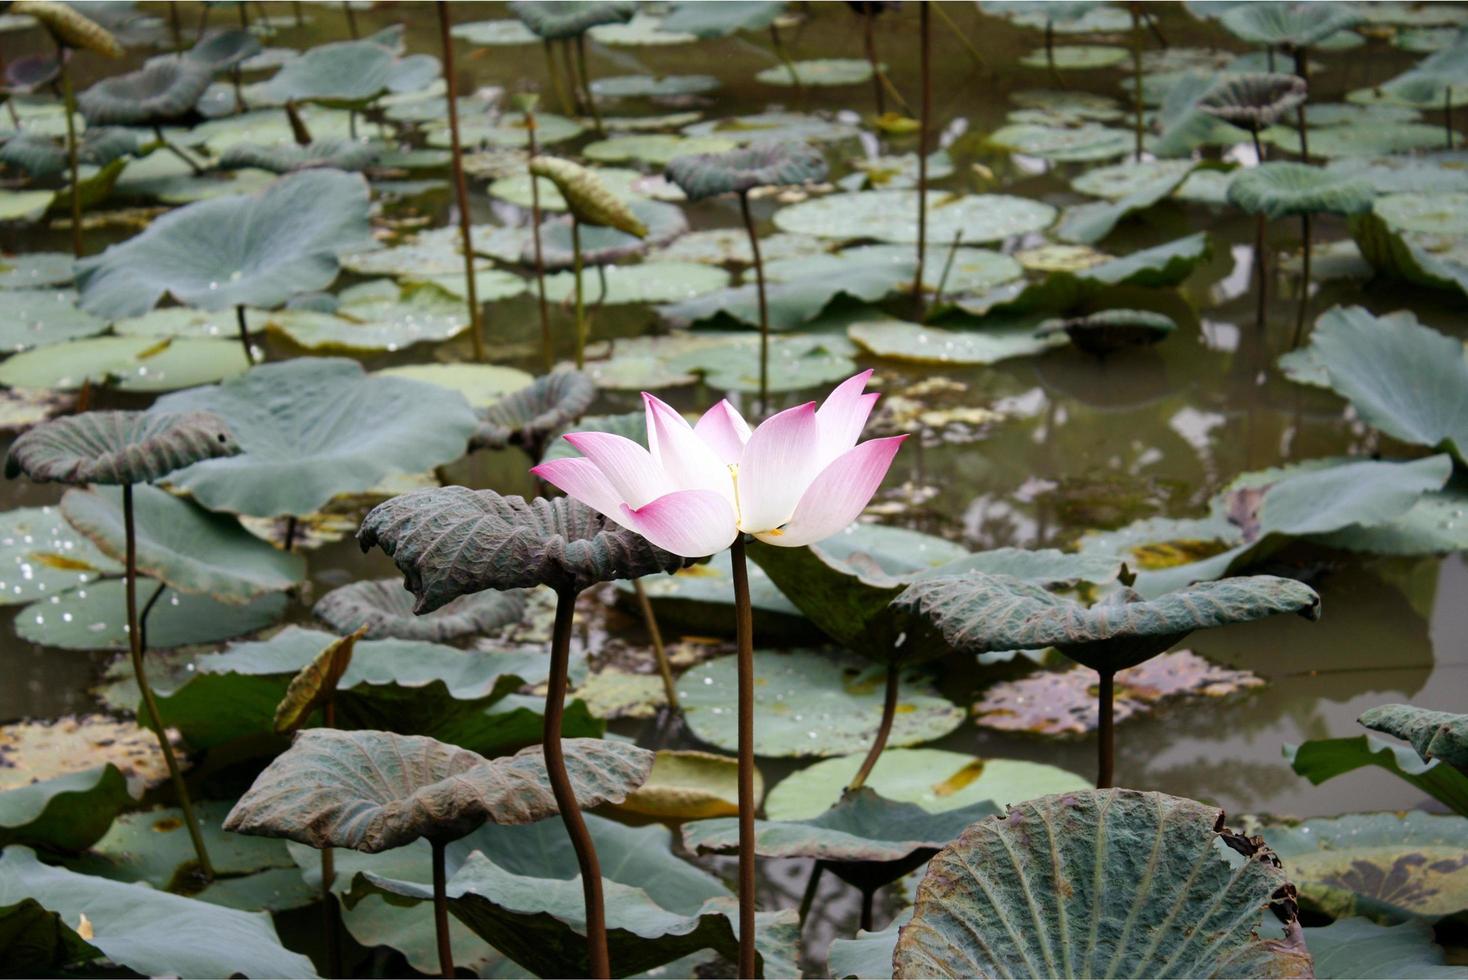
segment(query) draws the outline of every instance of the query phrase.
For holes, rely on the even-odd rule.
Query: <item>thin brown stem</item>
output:
[[[457,102],[457,85],[451,29],[451,16],[447,0],[437,0],[437,8],[443,57],[443,65],[451,140],[452,165],[466,282],[466,289],[471,338],[474,360],[482,364],[486,359],[475,275],[468,188],[463,166]]]
[[[1114,671],[1100,671],[1098,691],[1098,766],[1097,789],[1111,788],[1114,783]]]
[[[752,611],[748,580],[745,546],[742,535],[737,535],[730,549],[736,618],[737,652],[737,693],[739,848],[739,978],[756,977],[755,921],[756,895],[755,815],[757,803],[755,795],[754,720],[754,665]]]
[[[1297,122],[1299,133],[1300,154],[1302,162],[1308,163],[1309,153],[1306,107],[1307,99],[1301,101],[1297,107]],[[1308,50],[1303,47],[1296,47],[1293,52],[1295,73],[1306,84],[1308,93]]]
[[[914,299],[920,321],[925,317],[924,286],[927,228],[927,206],[926,197],[928,174],[929,132],[932,96],[930,57],[930,15],[931,0],[924,0],[920,7],[920,48],[921,102],[918,156],[918,226],[916,270],[913,287]]]
[[[554,367],[554,343],[550,325],[548,301],[546,297],[541,224],[542,216],[539,191],[539,178],[532,174],[530,178],[532,203],[532,235],[543,357],[545,370],[549,372]],[[533,111],[526,109],[525,118],[529,155],[532,160],[538,154],[535,117]]]
[[[1265,159],[1264,149],[1259,134],[1259,130],[1257,126],[1252,126],[1250,130],[1252,140],[1256,153],[1256,163],[1263,163]]]
[[[431,842],[432,856],[432,870],[434,905],[434,916],[437,948],[442,976],[451,980],[456,976],[449,933],[446,888],[445,843],[435,840]]]
[[[179,13],[177,0],[170,0],[168,6],[170,27],[173,46],[175,54],[182,54],[184,49],[181,20]]]
[[[566,769],[561,743],[562,720],[568,675],[569,653],[576,593],[570,589],[558,592],[553,634],[547,696],[544,715],[543,750],[548,775],[561,816],[576,853],[582,879],[585,909],[588,960],[591,978],[608,978],[610,974],[601,873],[597,854]]]
[[[79,152],[74,117],[76,110],[74,87],[65,62],[65,50],[58,47],[58,56],[66,126],[68,163],[70,175],[71,236],[74,256],[80,259],[84,254],[81,219],[81,194],[79,172]]]
[[[205,880],[213,880],[214,873],[191,801],[157,704],[146,675],[136,599],[136,540],[132,484],[123,484],[123,501],[125,544],[125,599],[130,658],[149,723],[155,732],[199,863],[200,871]]]
[[[293,552],[299,528],[297,515],[288,515],[287,520],[284,537],[283,550],[287,552]]]
[[[250,342],[247,318],[244,305],[238,303],[235,308],[237,324],[238,335],[247,363],[253,365],[255,362]]]
[[[170,141],[163,135],[161,127],[155,125],[153,129],[156,139],[160,145],[186,164],[194,175],[198,176],[204,174],[204,168],[178,146]]]
[[[1302,341],[1309,303],[1311,278],[1312,234],[1310,213],[1301,213],[1302,237],[1302,269],[1300,285],[1300,294],[1297,309],[1295,330],[1291,350],[1298,348]]]
[[[760,324],[760,360],[759,411],[762,416],[768,409],[768,364],[769,326],[765,279],[758,239],[746,191],[739,194],[741,213],[750,244],[756,275],[756,283]]]
[[[648,596],[641,580],[633,579],[633,586],[640,610],[647,628],[669,708],[676,712],[681,708],[676,689],[676,685],[659,626]]]
[[[333,849],[325,846],[320,853],[322,916],[327,949],[328,971],[329,977],[340,977],[344,974],[343,968],[335,898],[332,888],[335,878]]]
[[[772,21],[769,28],[774,53],[786,69],[796,93],[797,100],[803,103],[805,98],[805,90],[796,68],[785,49],[776,23]]]
[[[571,227],[573,250],[573,264],[576,326],[576,366],[578,370],[584,369],[586,344],[589,330],[585,314],[583,274],[583,261],[580,243],[580,222],[573,214]]]
[[[956,258],[956,253],[961,244],[963,233],[961,229],[955,232],[954,237],[947,254],[941,275],[934,291],[933,308],[941,305],[942,296]]]
[[[876,111],[879,116],[885,115],[885,96],[882,81],[882,74],[876,51],[874,35],[875,13],[863,13],[864,43],[866,55],[873,73],[873,77]]]
[[[342,6],[347,22],[348,28],[351,38],[355,40],[359,37],[359,30],[354,9],[348,0],[343,0]]]
[[[976,63],[983,66],[983,57],[975,46],[948,14],[944,11],[944,4],[940,2],[934,5],[934,10],[947,27],[951,35],[959,39]]]
[[[873,930],[873,921],[874,901],[876,886],[868,886],[861,889],[862,900],[860,916],[860,929],[869,932]]]
[[[823,860],[815,860],[807,881],[798,910],[798,921],[803,928],[812,907],[819,888],[819,884],[826,866]]]
[[[1132,44],[1134,119],[1134,155],[1137,162],[1141,161],[1143,153],[1144,131],[1144,109],[1142,84],[1142,16],[1138,2],[1134,2],[1130,5],[1132,25]]]
[[[139,635],[139,643],[144,655],[146,655],[147,648],[147,623],[151,612],[165,590],[166,586],[164,582],[160,581],[151,596],[144,605],[140,614],[138,631]]]
[[[549,82],[555,94],[558,105],[564,115],[571,115],[572,109],[560,73],[555,61],[553,42],[549,39],[545,39],[543,45]]]
[[[886,675],[882,715],[876,735],[865,759],[847,787],[847,792],[853,791],[863,786],[883,751],[889,739],[894,720],[898,698],[900,671],[895,660],[888,664]]]
[[[585,48],[585,34],[575,36],[575,50],[580,83],[586,106],[593,120],[595,131],[598,136],[604,136],[604,129],[591,87],[589,72],[587,66]]]

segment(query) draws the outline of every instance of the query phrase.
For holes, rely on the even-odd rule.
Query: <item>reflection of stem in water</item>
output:
[[[1261,212],[1256,218],[1255,252],[1257,276],[1256,304],[1256,327],[1262,330],[1266,321],[1267,277],[1266,236],[1266,216]]]
[[[895,659],[888,663],[886,673],[882,714],[878,729],[868,753],[857,772],[847,787],[847,793],[863,786],[887,744],[893,725],[898,698],[900,671]]]
[[[351,0],[343,0],[342,7],[344,13],[347,21],[348,28],[351,38],[355,40],[359,37],[359,30],[353,6]]]
[[[1099,671],[1098,700],[1098,766],[1097,789],[1112,788],[1114,781],[1114,671]]]
[[[168,5],[170,26],[172,42],[175,54],[182,54],[184,49],[182,34],[182,29],[177,0],[170,0]]]
[[[753,626],[744,541],[740,533],[730,547],[736,618],[737,654],[737,687],[739,868],[738,887],[740,952],[738,977],[756,976],[755,925],[756,892],[755,817],[757,802],[755,795],[754,720],[754,685]]]
[[[787,70],[791,83],[795,90],[797,99],[803,103],[805,98],[805,89],[794,64],[785,49],[776,23],[772,21],[769,28],[774,53]]]
[[[1142,16],[1138,3],[1132,2],[1131,7],[1132,31],[1133,90],[1134,108],[1134,154],[1137,162],[1141,162],[1143,151],[1144,121],[1143,117],[1144,109],[1142,83],[1142,31],[1141,24]]]
[[[560,590],[557,594],[550,667],[544,717],[542,744],[547,774],[564,824],[576,854],[581,875],[585,907],[587,948],[591,977],[605,978],[610,976],[601,871],[596,851],[567,772],[561,744],[563,716],[568,674],[569,653],[576,596],[575,590]]]
[[[866,55],[873,73],[873,77],[876,111],[879,116],[885,114],[885,101],[882,74],[876,52],[874,36],[874,27],[876,14],[872,12],[867,12],[862,14],[864,22],[864,42]]]
[[[1310,213],[1301,213],[1302,237],[1302,270],[1300,284],[1300,292],[1297,310],[1295,330],[1291,346],[1292,350],[1298,348],[1303,337],[1309,301],[1311,280],[1311,256],[1312,250],[1311,237],[1312,236]]]
[[[663,683],[665,695],[669,708],[676,712],[681,708],[672,671],[656,616],[641,579],[634,579],[633,584],[637,600],[650,640],[659,672]]]
[[[439,0],[437,7],[443,56],[443,73],[446,84],[446,93],[451,142],[451,156],[460,234],[460,248],[463,254],[471,343],[475,362],[482,363],[486,360],[474,265],[469,198],[466,178],[464,174],[457,101],[457,85],[451,29],[451,17],[446,0]]]
[[[572,110],[560,72],[555,62],[553,41],[546,39],[543,44],[549,81],[556,97],[557,103],[564,115],[570,115]]]

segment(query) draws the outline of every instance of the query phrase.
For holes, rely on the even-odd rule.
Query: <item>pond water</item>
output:
[[[887,394],[940,380],[955,392],[945,406],[991,409],[976,439],[908,441],[876,501],[885,521],[918,528],[980,550],[1005,546],[1071,548],[1085,531],[1118,528],[1140,518],[1201,516],[1211,496],[1242,472],[1310,458],[1347,454],[1421,455],[1359,423],[1332,392],[1293,384],[1271,366],[1289,344],[1299,287],[1296,274],[1272,268],[1266,325],[1255,327],[1254,221],[1231,208],[1173,200],[1126,221],[1101,246],[1116,256],[1203,230],[1212,254],[1177,290],[1152,296],[1180,328],[1162,344],[1099,361],[1068,347],[981,368],[905,364],[858,355]],[[1193,635],[1183,646],[1220,665],[1255,672],[1266,684],[1224,697],[1176,701],[1118,726],[1117,783],[1218,803],[1229,811],[1301,816],[1436,805],[1399,779],[1372,767],[1315,787],[1293,773],[1281,753],[1285,744],[1361,733],[1355,720],[1366,707],[1399,701],[1441,710],[1461,709],[1468,682],[1468,569],[1460,557],[1375,558],[1317,551],[1282,553],[1260,570],[1306,577],[1324,600],[1321,622],[1285,617]],[[1014,194],[1062,206],[1083,200],[1068,182],[1094,163],[1055,164],[990,148],[981,138],[1003,124],[1015,92],[1053,86],[1047,71],[1018,63],[1039,45],[1041,34],[978,13],[972,4],[947,4],[958,32],[936,21],[933,42],[934,123],[953,162],[953,176],[933,182],[937,189]],[[714,74],[721,88],[689,103],[712,119],[781,107],[860,121],[874,109],[871,84],[805,89],[801,96],[756,82],[754,73],[778,64],[764,32],[699,44],[589,47],[592,76]],[[93,688],[111,657],[33,646],[14,636],[7,621],[0,650],[0,720],[94,710]],[[1464,338],[1462,307],[1450,294],[1355,278],[1318,282],[1310,301],[1311,318],[1337,304],[1364,306],[1377,314],[1406,307],[1435,329]],[[1091,778],[1095,771],[1094,738],[1048,740],[981,729],[969,720],[934,746],[985,756],[1040,760]],[[1325,103],[1402,71],[1415,57],[1373,39],[1357,50],[1312,53],[1311,103]],[[808,18],[781,33],[785,47],[798,59],[862,57],[862,23],[841,4],[799,4]],[[541,88],[545,65],[538,45],[481,48],[459,43],[460,87]],[[536,372],[540,366],[536,305],[526,295],[487,305],[484,322],[494,360]],[[310,583],[288,618],[305,624],[313,598],[346,581],[396,574],[380,551],[364,556],[349,538],[309,552]],[[906,10],[883,20],[875,41],[893,86],[915,105],[918,81],[916,17]],[[453,480],[508,492],[534,493],[522,453],[482,453],[448,468]],[[404,20],[409,51],[438,52],[431,5],[383,4],[356,14],[364,32]],[[1171,46],[1246,50],[1224,30],[1168,4],[1158,11],[1159,27]],[[862,155],[914,152],[916,140],[863,128],[861,138],[824,145],[837,179]],[[335,5],[311,5],[306,27],[285,26],[271,42],[299,48],[344,36],[345,22]],[[636,337],[657,327],[652,307],[625,304],[596,313],[595,338]],[[469,359],[469,343],[463,339],[361,358],[369,369],[395,364]],[[1124,97],[1130,80],[1123,66],[1063,74],[1067,90]],[[973,703],[988,674],[966,664],[938,672],[938,687],[961,707]],[[693,228],[738,228],[737,205],[719,198],[685,208]],[[770,907],[794,904],[804,883],[803,867],[792,862],[769,875]],[[58,490],[20,480],[0,485],[4,508],[55,503]],[[486,195],[484,180],[471,180],[474,220],[487,223],[521,219],[515,208]],[[451,222],[450,197],[444,192],[394,207],[393,216]],[[66,248],[63,231],[4,231],[8,251]],[[660,393],[690,411],[722,393],[700,383]],[[636,391],[602,391],[592,413],[628,412],[641,407]],[[455,3],[459,23],[507,17],[502,4]],[[1272,224],[1271,247],[1292,252],[1299,243],[1295,222]],[[1349,237],[1343,220],[1321,219],[1315,225],[1316,245]],[[272,361],[308,353],[273,334],[260,340]],[[36,36],[0,34],[6,62],[26,53]],[[103,407],[144,407],[150,400],[108,391],[96,397]],[[804,762],[761,760],[767,787]],[[652,742],[652,723],[620,721],[612,729]],[[764,234],[778,203],[767,197],[754,204]],[[776,408],[802,402],[819,388],[775,394]],[[570,312],[559,306],[551,311],[563,339],[570,334]],[[105,228],[90,235],[91,250],[124,235]],[[727,633],[733,621],[700,623],[699,633]],[[1220,156],[1250,162],[1253,149],[1239,145]],[[1036,243],[1033,237],[1002,243],[1010,254]],[[200,16],[194,4],[179,4],[186,26]],[[642,627],[630,616],[617,621],[640,639]],[[908,309],[899,297],[886,305],[902,316]],[[573,153],[589,136],[555,148]]]

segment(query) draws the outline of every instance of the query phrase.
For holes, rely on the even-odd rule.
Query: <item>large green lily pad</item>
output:
[[[1391,926],[1379,925],[1361,917],[1337,919],[1328,926],[1304,929],[1314,963],[1314,977],[1321,978],[1389,978],[1404,976],[1442,980],[1461,980],[1468,975],[1468,967],[1449,965],[1442,948],[1436,944],[1431,926],[1423,922],[1414,920]]]
[[[232,517],[207,511],[196,504],[146,484],[134,488],[133,508],[136,527],[137,567],[140,572],[186,593],[199,593],[227,603],[246,603],[262,595],[291,589],[305,577],[305,562],[300,556],[282,551],[250,534]],[[62,516],[110,557],[122,562],[126,551],[122,490],[110,487],[99,487],[89,490],[72,489],[62,498]]]
[[[0,328],[0,349],[12,352],[100,334],[107,328],[107,322],[77,307],[77,293],[68,289],[14,289],[6,292],[8,318]]]
[[[277,101],[312,101],[334,107],[361,107],[390,92],[399,93],[422,89],[441,76],[438,58],[422,54],[400,57],[391,48],[372,39],[324,44],[310,49],[285,65],[261,87],[265,99]]]
[[[113,764],[105,763],[96,767],[46,778],[0,791],[0,847],[18,844],[50,850],[75,851],[86,848],[105,834],[117,813],[134,802],[122,772]]]
[[[755,652],[756,693],[755,752],[766,757],[798,757],[844,755],[870,747],[882,714],[883,667],[808,651],[788,653]],[[730,752],[736,748],[736,719],[732,700],[736,685],[734,656],[710,660],[685,672],[678,680],[679,694],[690,729],[698,739]],[[888,745],[902,747],[936,739],[958,727],[964,713],[924,684],[921,674],[911,673],[900,684],[898,710]]]
[[[367,183],[360,176],[325,170],[295,174],[278,180],[258,194],[226,196],[180,208],[156,220],[141,234],[77,264],[77,280],[85,309],[106,317],[136,316],[148,311],[166,294],[183,304],[210,310],[237,305],[274,307],[297,293],[326,288],[338,274],[338,254],[360,247],[369,239]]]
[[[170,481],[211,509],[262,517],[311,514],[338,494],[366,491],[394,473],[427,471],[461,457],[478,422],[466,402],[455,392],[409,379],[366,374],[356,362],[339,359],[298,358],[290,361],[259,366],[222,385],[179,392],[157,400],[151,412],[207,410],[226,420],[243,451],[238,457],[201,462],[173,474]]]
[[[125,391],[157,392],[210,383],[240,374],[250,365],[238,342],[207,338],[162,338],[139,336],[99,336],[64,342],[21,352],[0,363],[0,383],[19,388],[77,389],[86,384],[109,385]]]
[[[1312,965],[1288,891],[1287,874],[1270,861],[1269,849],[1225,828],[1221,810],[1191,800],[1129,790],[1100,790],[1052,795],[1012,807],[1006,817],[978,822],[932,860],[919,888],[912,922],[902,929],[894,957],[894,977],[1040,975],[1066,977],[1235,976],[1310,977]]]
[[[123,580],[109,579],[83,586],[26,607],[16,615],[15,629],[18,636],[32,643],[74,650],[125,650],[128,646]],[[232,605],[201,595],[184,595],[166,586],[146,621],[148,647],[165,648],[220,641],[263,629],[279,621],[285,612],[286,598],[282,593],[268,593],[244,605]],[[159,585],[149,579],[140,579],[137,588],[141,603],[150,598]]]
[[[917,241],[917,199],[915,191],[892,190],[829,195],[783,208],[774,215],[775,225],[783,231],[847,240],[871,239],[901,243]],[[959,232],[967,244],[991,242],[1040,230],[1052,223],[1057,213],[1052,206],[1030,199],[1004,195],[956,195],[948,192],[928,191],[926,232],[929,242],[947,245]]]
[[[0,606],[24,603],[94,581],[101,576],[122,574],[123,566],[103,553],[67,523],[55,507],[17,508],[0,514]]]
[[[960,331],[896,320],[874,320],[850,324],[847,335],[865,350],[876,356],[904,362],[958,365],[986,365],[1017,357],[1033,356],[1064,345],[1064,337],[1057,335],[1038,335],[1031,326],[998,327]]]
[[[763,69],[755,75],[756,80],[764,84],[786,87],[797,86],[813,86],[822,87],[858,84],[869,81],[873,76],[873,68],[870,62],[864,59],[843,58],[802,60]]]
[[[598,270],[588,269],[582,272],[583,292],[588,305],[609,305],[663,303],[680,303],[713,294],[728,285],[729,275],[724,270],[697,262],[658,261],[631,265],[609,265]],[[574,298],[576,281],[574,272],[565,271],[545,275],[546,298],[550,303],[565,304]]]
[[[469,328],[469,313],[462,299],[433,283],[419,283],[402,286],[389,280],[375,280],[350,287],[337,296],[337,306],[330,312],[286,308],[270,315],[265,326],[283,334],[302,347],[314,350],[326,349],[356,351],[396,351],[420,342],[442,342]]]
[[[1070,128],[1021,122],[1005,126],[989,135],[988,142],[994,146],[1016,153],[1057,162],[1085,162],[1114,159],[1133,151],[1135,144],[1135,135],[1125,130],[1092,123]]]

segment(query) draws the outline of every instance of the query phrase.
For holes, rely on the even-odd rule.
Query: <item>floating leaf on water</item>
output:
[[[764,69],[755,74],[756,80],[764,84],[785,87],[801,86],[830,87],[865,83],[873,77],[874,71],[872,64],[864,59],[835,58],[797,61]],[[886,72],[886,65],[881,65],[878,70]]]
[[[1040,336],[1030,327],[999,327],[958,331],[899,321],[853,323],[847,330],[848,336],[872,355],[900,361],[935,364],[970,365],[992,364],[1010,358],[1036,355],[1064,344],[1063,338],[1056,335]]]
[[[390,280],[375,280],[355,285],[340,293],[335,309],[329,312],[287,308],[266,315],[264,327],[284,335],[299,346],[313,350],[396,351],[421,342],[441,342],[452,338],[469,328],[469,316],[463,300],[434,283],[415,283],[401,286]]]
[[[1041,49],[1030,52],[1020,59],[1019,64],[1031,68],[1048,68],[1052,63],[1057,70],[1091,70],[1116,66],[1128,57],[1126,48],[1097,45],[1054,45],[1049,50]]]
[[[1073,128],[1051,126],[1029,123],[1013,123],[988,135],[987,141],[990,145],[1012,152],[1058,162],[1084,162],[1118,158],[1133,151],[1135,144],[1134,133],[1090,122]]]
[[[647,261],[659,261],[698,262],[713,265],[753,265],[753,256],[746,232],[741,229],[728,228],[690,231],[649,255]],[[824,253],[831,244],[816,237],[779,232],[759,240],[760,255],[767,265],[780,260]]]
[[[119,579],[109,579],[79,587],[25,607],[17,616],[14,627],[18,636],[30,643],[73,650],[124,650],[128,648],[127,624],[125,620],[124,583]],[[185,595],[165,586],[146,623],[148,648],[169,648],[230,639],[274,625],[283,617],[287,601],[284,593],[268,593],[244,605],[232,605],[201,595]],[[159,585],[149,579],[140,579],[137,588],[140,596],[150,597]]]
[[[614,23],[598,25],[588,30],[588,36],[596,42],[613,46],[663,46],[690,43],[698,39],[694,34],[668,31],[662,27],[662,18],[639,12],[625,23]]]
[[[357,581],[330,591],[317,602],[312,611],[316,617],[343,633],[364,628],[369,639],[391,638],[443,642],[492,634],[521,619],[525,601],[523,593],[489,591],[463,596],[425,615],[414,615],[414,598],[397,579]]]
[[[721,84],[715,76],[701,74],[683,75],[646,75],[618,76],[596,79],[591,82],[591,91],[598,96],[608,98],[663,97],[704,94],[716,90]]]
[[[664,166],[676,157],[693,154],[726,152],[737,147],[738,140],[717,136],[691,136],[660,134],[639,134],[633,135],[615,136],[590,143],[581,151],[588,159],[606,162],[637,161],[652,166]]]
[[[728,756],[692,750],[659,750],[656,755],[650,775],[645,783],[631,793],[619,807],[623,811],[666,820],[693,820],[738,815],[737,760]],[[763,779],[756,769],[753,795],[757,802],[763,795]]]
[[[632,673],[609,667],[591,674],[573,693],[585,703],[592,716],[607,720],[626,718],[652,718],[667,704],[661,678],[655,675]]]
[[[454,37],[478,46],[508,46],[539,43],[539,39],[519,18],[469,22],[455,24],[451,32]]]
[[[830,195],[785,207],[775,213],[774,222],[780,230],[829,238],[914,243],[917,238],[917,200],[915,191],[893,190]],[[1040,230],[1050,225],[1056,215],[1055,208],[1041,202],[1008,195],[957,195],[949,192],[927,191],[927,241],[946,246],[960,232],[965,243],[974,244],[996,241]]]
[[[1089,354],[1103,356],[1130,346],[1140,346],[1157,343],[1176,330],[1176,324],[1170,317],[1156,312],[1141,310],[1112,309],[1084,316],[1043,321],[1035,331],[1040,337],[1063,332],[1076,347]]]
[[[1270,220],[1292,215],[1325,213],[1347,215],[1360,213],[1371,209],[1374,192],[1364,181],[1324,168],[1289,162],[1270,162],[1238,171],[1230,182],[1227,194],[1228,202],[1250,214],[1262,214]]]
[[[978,726],[992,730],[1057,736],[1086,734],[1096,729],[1098,716],[1095,672],[1080,666],[1061,671],[1047,671],[991,686],[974,706]],[[1264,682],[1252,673],[1221,668],[1186,650],[1163,654],[1115,674],[1114,717],[1119,721],[1144,713],[1163,700],[1189,696],[1223,697],[1243,689],[1262,686]]]
[[[297,733],[293,746],[270,764],[232,810],[223,827],[234,832],[293,840],[315,847],[345,847],[371,853],[402,846],[420,838],[441,842],[458,839],[486,822],[501,824],[528,824],[558,813],[539,746],[490,761],[475,753],[419,736],[401,736],[386,732],[312,729]],[[654,754],[626,743],[572,738],[563,743],[577,799],[584,808],[621,800],[647,778]]]
[[[250,365],[238,341],[196,338],[158,338],[142,336],[98,336],[56,344],[15,354],[0,365],[0,382],[20,388],[79,389],[89,382],[95,385],[109,385],[123,391],[158,392],[210,383],[243,373]]]
[[[40,251],[0,257],[0,289],[37,288],[49,286],[63,286],[71,282],[74,259],[69,253]]]
[[[75,715],[48,722],[18,722],[0,727],[0,789],[7,793],[62,778],[93,772],[98,765],[115,767],[126,780],[128,792],[137,797],[169,780],[168,771],[155,733],[132,722],[118,721],[102,715]],[[186,768],[190,762],[178,742],[178,733],[170,728],[168,734],[181,765]]]
[[[443,364],[429,363],[386,368],[376,373],[383,376],[400,377],[430,383],[459,392],[474,409],[484,408],[530,385],[535,377],[520,369],[499,365],[464,363]]]
[[[120,575],[124,567],[103,553],[65,521],[56,507],[17,508],[0,514],[0,600],[0,604],[9,605],[28,602],[49,594],[58,594],[106,575]]]
[[[682,304],[686,301],[696,301],[724,289],[730,280],[726,271],[701,263],[674,261],[650,261],[632,265],[609,265],[597,270],[585,269],[582,274],[584,296],[589,305],[612,305],[662,303]],[[567,303],[575,294],[575,272],[564,271],[545,275],[546,297],[550,303]],[[606,285],[604,294],[602,287],[603,277]]]
[[[1312,973],[1287,878],[1262,843],[1227,830],[1221,810],[1191,800],[1130,790],[1099,790],[1047,796],[1011,807],[1006,817],[979,821],[933,859],[918,890],[913,919],[901,932],[893,962],[894,977],[1026,975],[1143,977],[1168,974],[1309,977]],[[1084,880],[1090,888],[1063,887]],[[1243,854],[1241,862],[1220,844]],[[1018,922],[1035,924],[1016,932]]]
[[[849,658],[834,657],[807,651],[783,653],[756,651],[755,672],[761,682],[756,691],[755,752],[770,758],[844,755],[869,748],[882,714],[884,667]],[[688,725],[698,739],[728,752],[736,747],[735,716],[730,699],[735,686],[735,657],[721,657],[698,665],[678,677],[678,691]],[[961,724],[963,711],[934,694],[915,671],[903,681],[889,744],[897,748],[939,738]]]
[[[128,790],[127,779],[115,764],[108,762],[94,767],[50,776],[32,772],[30,784],[16,784],[8,772],[0,776],[0,818],[0,846],[19,844],[46,850],[79,851],[101,838],[121,810],[135,802]],[[6,767],[9,761],[4,750],[0,747],[0,768]],[[145,737],[153,739],[149,731]]]

